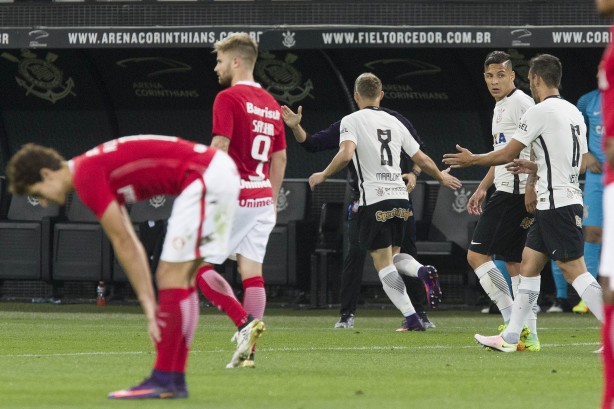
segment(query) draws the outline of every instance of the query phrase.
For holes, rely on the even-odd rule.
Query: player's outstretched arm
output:
[[[154,343],[160,341],[160,331],[156,321],[156,312],[157,306],[149,264],[146,253],[133,228],[125,207],[119,205],[118,201],[113,201],[104,212],[100,222],[112,245],[116,256],[123,267],[135,292],[148,321],[148,330],[150,337]]]
[[[443,185],[454,190],[461,187],[462,183],[455,177],[449,174],[449,169],[442,171],[440,171],[432,159],[420,150],[418,150],[411,158],[413,162],[417,164],[423,171]]]
[[[302,106],[299,106],[296,113],[292,109],[285,105],[281,105],[282,113],[282,118],[284,122],[291,130],[295,139],[299,143],[304,143],[307,137],[307,134],[300,124],[302,117]]]
[[[356,146],[353,141],[343,141],[340,146],[339,150],[328,166],[321,172],[317,172],[311,175],[309,179],[309,182],[312,192],[317,185],[323,183],[328,178],[339,172],[347,166],[352,159]]]
[[[493,166],[506,164],[514,160],[525,147],[525,145],[513,138],[503,149],[492,151],[486,154],[474,154],[469,150],[458,145],[456,145],[457,153],[449,153],[443,155],[443,162],[453,168],[460,168],[478,165],[481,166]]]

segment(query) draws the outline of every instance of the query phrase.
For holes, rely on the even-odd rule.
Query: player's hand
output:
[[[455,177],[449,174],[451,169],[450,167],[441,172],[442,176],[442,180],[440,183],[445,186],[453,190],[455,190],[461,187],[462,185],[461,181]]]
[[[452,168],[460,168],[464,167],[471,166],[472,152],[465,148],[464,148],[457,144],[456,148],[459,153],[454,153],[444,154],[442,162],[448,165]]]
[[[601,174],[602,172],[602,168],[600,163],[597,159],[592,153],[588,152],[586,156],[587,160],[587,169],[591,172],[597,174]]]
[[[309,178],[309,184],[312,191],[314,190],[316,186],[324,182],[326,179],[323,172],[319,172],[312,174]]]
[[[408,193],[412,192],[414,189],[416,185],[417,181],[417,177],[412,171],[408,173],[402,175],[402,179],[406,182],[406,188]]]
[[[148,322],[148,333],[151,340],[154,346],[161,341],[161,333],[160,326],[165,325],[164,321],[158,317],[158,308],[156,304],[147,307],[143,306]]]
[[[478,188],[472,195],[469,200],[466,208],[469,214],[478,216],[482,214],[482,204],[486,197],[486,191],[482,189]]]
[[[528,186],[527,187],[525,191],[525,207],[528,213],[534,214],[537,206],[537,192],[535,188],[536,187]]]
[[[514,159],[513,161],[505,166],[507,170],[514,174],[537,174],[537,164],[531,160],[523,159]]]
[[[284,122],[288,127],[293,128],[299,126],[302,119],[302,106],[299,106],[296,113],[291,110],[288,106],[282,104],[282,118]]]

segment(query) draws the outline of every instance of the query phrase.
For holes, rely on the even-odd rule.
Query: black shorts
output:
[[[361,206],[359,210],[359,239],[360,247],[365,250],[375,250],[392,246],[402,246],[406,220],[410,217],[410,208],[408,200],[398,199],[392,199],[365,206]]]
[[[534,224],[529,231],[527,238],[526,246],[534,250],[547,255],[552,259],[561,261],[576,259],[584,255],[584,241],[582,227],[583,206],[576,204],[548,210],[537,210]]]
[[[487,202],[474,232],[469,249],[474,252],[485,255],[496,255],[509,262],[520,262],[525,244],[528,230],[534,220],[534,216],[526,211],[524,195],[514,194],[500,191],[496,191]]]

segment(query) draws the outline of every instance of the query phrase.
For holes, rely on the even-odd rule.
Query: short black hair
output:
[[[562,65],[559,59],[555,56],[548,54],[541,54],[530,59],[529,75],[539,75],[548,87],[560,88],[562,76]]]
[[[484,68],[488,68],[488,65],[495,64],[505,64],[506,62],[510,62],[510,69],[511,67],[511,58],[509,54],[502,51],[493,51],[487,55],[485,60],[484,63]]]

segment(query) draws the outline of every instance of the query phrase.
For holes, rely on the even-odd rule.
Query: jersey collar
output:
[[[261,88],[261,85],[258,83],[253,81],[249,81],[243,80],[235,83],[234,85],[245,85]]]

